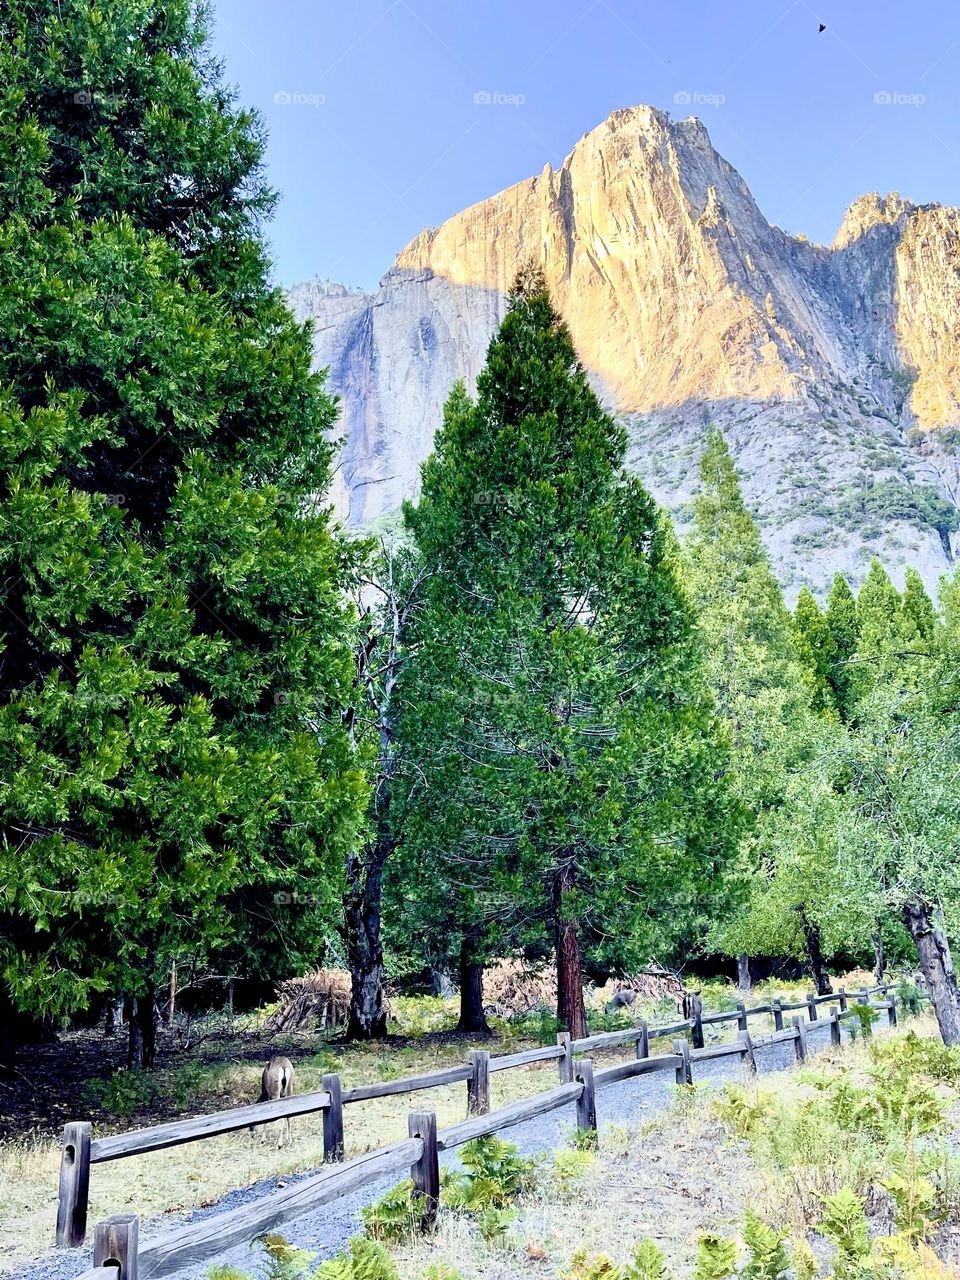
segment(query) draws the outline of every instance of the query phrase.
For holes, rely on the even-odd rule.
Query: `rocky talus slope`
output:
[[[727,434],[775,563],[790,594],[804,581],[822,591],[837,568],[861,579],[874,553],[899,570],[913,563],[931,586],[953,565],[960,494],[960,210],[868,194],[854,203],[829,248],[794,237],[767,222],[738,173],[714,149],[700,120],[675,121],[652,107],[618,111],[579,141],[564,161],[424,232],[401,252],[374,296],[318,280],[294,287],[290,296],[300,315],[314,317],[316,358],[342,399],[342,453],[336,498],[346,519],[360,525],[385,515],[412,493],[454,379],[474,381],[517,272],[530,264],[541,267],[582,359],[606,402],[630,423],[632,464],[682,525],[705,429],[712,422]]]

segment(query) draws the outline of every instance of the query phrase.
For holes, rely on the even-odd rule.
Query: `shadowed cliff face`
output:
[[[291,290],[299,314],[314,317],[316,356],[342,400],[343,447],[336,500],[350,523],[361,524],[393,510],[412,493],[455,378],[473,383],[517,272],[528,264],[540,266],[599,392],[632,426],[631,462],[682,525],[706,423],[723,426],[744,475],[744,486],[788,592],[806,581],[822,589],[837,568],[861,578],[875,553],[896,569],[915,563],[931,586],[951,565],[955,501],[960,491],[957,457],[960,421],[960,211],[870,195],[854,203],[830,249],[791,237],[766,222],[738,173],[714,150],[699,120],[672,122],[664,112],[638,107],[618,112],[579,141],[566,160],[421,234],[401,253],[373,296],[314,281]]]

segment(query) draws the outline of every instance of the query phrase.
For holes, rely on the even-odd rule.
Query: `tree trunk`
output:
[[[819,928],[809,920],[805,913],[801,911],[800,916],[801,929],[803,933],[809,971],[818,995],[826,995],[831,993],[832,985],[826,970],[823,957],[821,936]]]
[[[882,935],[878,930],[872,937],[872,941],[875,957],[875,976],[878,985],[882,985],[884,981],[886,966],[886,961],[884,944]]]
[[[569,916],[569,899],[574,889],[575,877],[573,867],[565,862],[554,875],[554,907],[557,967],[557,1017],[573,1039],[585,1038],[587,1031],[581,963],[576,921]]]
[[[949,945],[945,932],[934,921],[933,909],[925,904],[910,902],[903,906],[901,917],[916,945],[920,966],[937,1018],[941,1035],[946,1045],[960,1045],[960,998]]]
[[[382,879],[385,865],[395,846],[385,820],[380,820],[375,841],[361,854],[352,854],[347,863],[347,890],[344,901],[344,932],[348,965],[351,976],[351,1001],[346,1031],[349,1040],[373,1040],[386,1036],[387,1026],[383,987],[385,977],[381,928]]]
[[[477,925],[469,925],[465,930],[461,941],[460,954],[460,1013],[458,1031],[487,1035],[491,1032],[484,1015],[483,996],[483,978],[484,966],[481,960],[476,959],[482,931]]]
[[[127,1066],[128,1070],[139,1070],[143,1068],[144,1062],[144,1057],[142,1031],[139,1014],[139,1000],[133,996],[125,1001],[128,1031]]]
[[[740,991],[749,992],[753,989],[749,959],[748,955],[744,954],[737,955],[737,986]]]
[[[171,962],[171,967],[168,990],[168,997],[165,1019],[167,1027],[173,1027],[175,1019],[177,994],[177,966],[175,957]]]
[[[226,990],[226,997],[225,1008],[226,1012],[232,1015],[234,1011],[235,979],[232,975],[228,980]]]
[[[151,977],[144,995],[133,1000],[129,1025],[127,1064],[129,1069],[153,1070],[156,1063],[156,1024],[155,990]]]

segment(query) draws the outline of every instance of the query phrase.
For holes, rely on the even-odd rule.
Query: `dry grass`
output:
[[[190,1209],[215,1201],[229,1191],[264,1179],[316,1168],[322,1160],[322,1121],[320,1115],[293,1120],[291,1141],[277,1150],[278,1125],[251,1136],[246,1131],[92,1168],[90,1222],[122,1210],[151,1215]],[[690,1146],[671,1145],[660,1126],[630,1139],[621,1155],[610,1149],[611,1135],[607,1135],[603,1166],[624,1190],[624,1213],[618,1206],[616,1230],[627,1232],[655,1215],[648,1205],[653,1178],[664,1206],[655,1213],[657,1231],[667,1222],[688,1222],[687,1235],[700,1220],[700,1206],[722,1217],[737,1198],[736,1184],[719,1177],[722,1193],[711,1192],[704,1173],[715,1166],[720,1142],[715,1124],[705,1136],[691,1131]],[[0,1144],[0,1272],[46,1250],[53,1244],[60,1149],[54,1140],[30,1138]],[[393,1043],[320,1050],[312,1059],[303,1055],[316,1037],[285,1038],[283,1050],[295,1057],[300,1091],[321,1087],[323,1073],[338,1070],[346,1087],[407,1076],[464,1062],[468,1044],[431,1039],[405,1048]],[[423,1102],[436,1111],[441,1128],[465,1118],[465,1085],[459,1084],[421,1094],[377,1099],[347,1107],[345,1119],[347,1157],[406,1136],[406,1113]],[[575,1214],[540,1201],[523,1209],[521,1234],[550,1242],[550,1251],[563,1251],[572,1232],[586,1243],[610,1233],[610,1194],[599,1192],[603,1177],[586,1183]],[[196,1097],[184,1114],[207,1113],[254,1099],[259,1091],[260,1062],[231,1066],[213,1065],[206,1069]],[[492,1075],[491,1106],[497,1108],[555,1085],[558,1076],[555,1062]],[[528,1032],[503,1027],[495,1042],[483,1045],[498,1055],[536,1044]],[[415,1035],[445,1016],[440,1001],[437,1008],[419,1010],[420,1023],[405,1028]],[[628,1056],[628,1049],[596,1054],[598,1065]],[[649,1002],[636,1010],[636,1016],[662,1017]],[[753,1022],[754,1035],[763,1034],[773,1024],[766,1018]],[[734,1028],[711,1029],[710,1038],[729,1038]],[[274,1040],[264,1044],[263,1060],[281,1049]],[[721,1154],[725,1170],[733,1157],[726,1149]],[[653,1052],[666,1051],[665,1042],[654,1042]],[[452,1224],[444,1230],[455,1233],[463,1228]],[[592,1208],[591,1185],[598,1201]],[[793,1087],[785,1075],[783,1088]]]

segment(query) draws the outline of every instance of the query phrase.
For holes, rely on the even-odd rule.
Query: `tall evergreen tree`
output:
[[[856,686],[855,672],[852,664],[859,644],[859,628],[856,598],[844,576],[838,573],[834,578],[828,598],[825,618],[830,631],[834,654],[828,676],[837,710],[844,722],[850,721],[856,697]]]
[[[435,760],[423,764],[442,790],[459,773],[460,787],[446,794],[449,809],[468,816],[456,838],[474,869],[459,885],[469,905],[479,893],[495,893],[535,932],[548,923],[558,962],[558,1016],[575,1036],[583,1034],[582,945],[601,930],[641,949],[649,945],[660,913],[708,896],[725,853],[726,830],[720,810],[723,761],[699,672],[689,609],[675,577],[671,539],[650,497],[623,469],[626,433],[599,405],[539,277],[519,283],[478,381],[475,402],[460,388],[451,397],[434,453],[423,468],[422,497],[406,516],[422,556],[438,569],[424,608],[423,696],[415,701],[429,719],[420,738],[435,745]]]
[[[693,526],[685,548],[687,580],[705,640],[709,677],[719,710],[727,722],[732,754],[731,769],[732,787],[750,823],[742,844],[740,873],[749,890],[746,910],[717,932],[722,945],[737,954],[782,948],[784,938],[801,937],[815,981],[821,988],[827,982],[815,909],[815,877],[806,877],[804,893],[769,895],[767,889],[778,868],[778,852],[787,852],[790,815],[784,810],[789,776],[805,761],[812,732],[814,685],[806,676],[799,660],[793,624],[767,557],[758,528],[744,503],[732,457],[720,431],[710,430],[700,464],[700,487],[695,497]],[[779,901],[783,916],[774,928],[769,927],[769,906]],[[768,849],[761,853],[761,833]],[[756,907],[764,894],[763,911]]]
[[[0,14],[0,545],[3,645],[0,661],[0,960],[5,988],[19,1007],[61,1014],[85,1006],[96,992],[122,989],[140,1000],[143,1057],[152,1059],[154,988],[162,968],[178,950],[213,952],[235,940],[252,917],[265,972],[315,953],[330,920],[366,793],[340,718],[350,682],[350,618],[341,594],[354,555],[337,536],[319,499],[328,485],[334,404],[311,367],[311,339],[270,284],[259,224],[274,202],[261,177],[263,143],[257,118],[235,106],[208,51],[204,21],[186,0],[8,0]]]
[[[794,624],[798,656],[811,682],[813,709],[817,711],[831,710],[835,707],[834,691],[831,685],[831,674],[835,666],[837,650],[835,641],[828,622],[808,588],[804,587],[800,591],[794,613]]]

